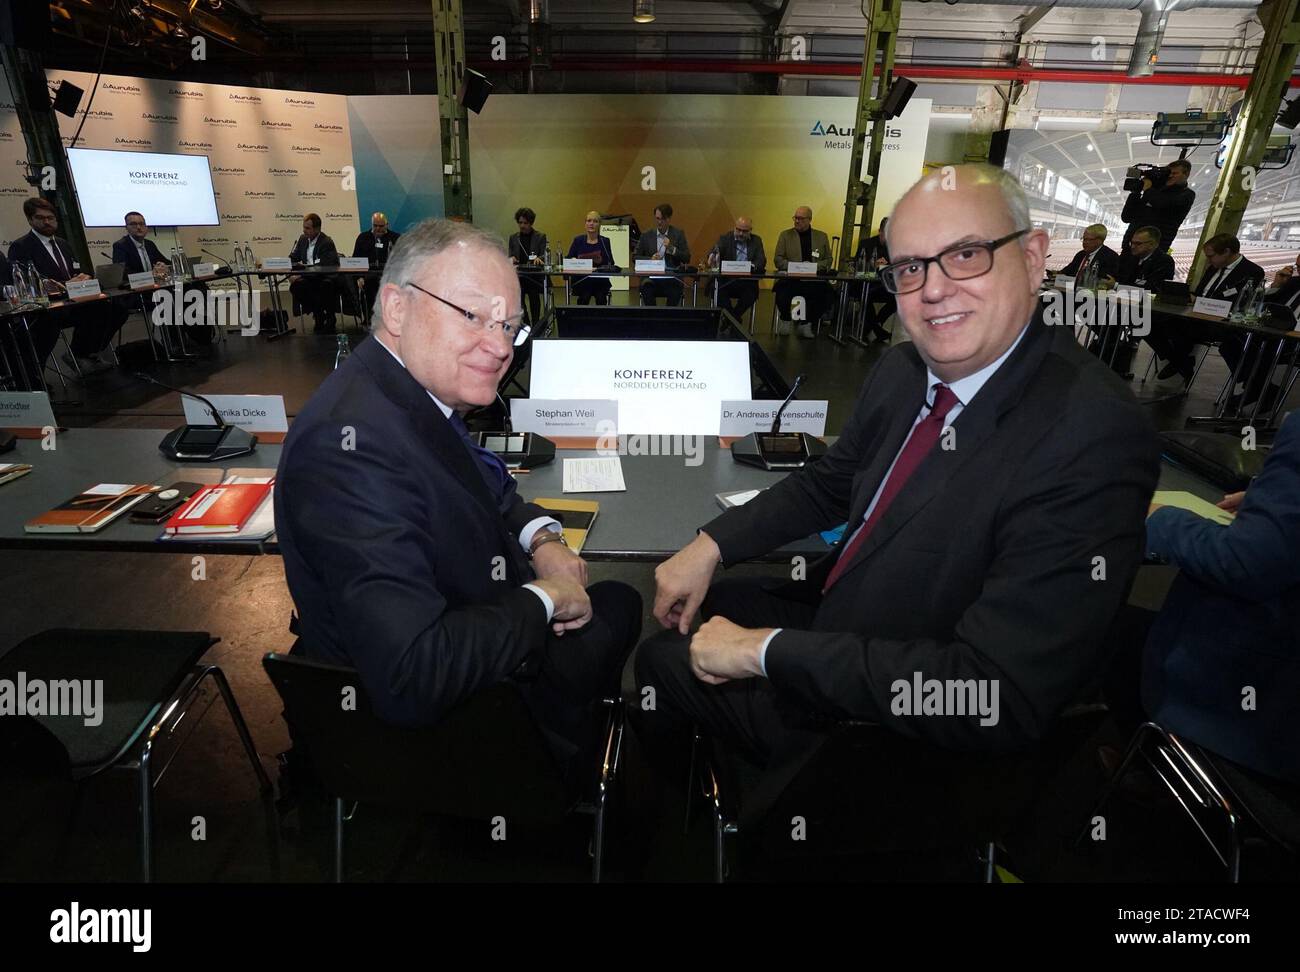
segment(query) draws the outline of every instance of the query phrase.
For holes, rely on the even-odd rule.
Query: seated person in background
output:
[[[1095,267],[1098,272],[1098,279],[1116,276],[1120,260],[1119,254],[1104,244],[1108,232],[1105,225],[1099,223],[1086,227],[1083,231],[1080,249],[1059,273],[1080,279],[1086,270]]]
[[[634,252],[635,259],[664,261],[667,270],[680,269],[690,264],[690,249],[684,233],[681,229],[670,224],[673,208],[669,203],[662,203],[654,208],[655,231],[641,234]],[[650,306],[656,304],[659,297],[664,297],[667,306],[679,306],[683,295],[683,283],[679,278],[641,278],[639,285],[640,304]]]
[[[587,565],[564,545],[558,522],[540,507],[524,502],[502,460],[470,439],[462,414],[493,402],[522,327],[517,278],[499,239],[469,224],[429,219],[410,229],[384,271],[373,334],[322,384],[293,422],[276,472],[275,515],[288,584],[298,613],[300,639],[293,649],[311,659],[356,667],[379,719],[409,728],[434,725],[453,707],[482,688],[505,681],[514,685],[533,713],[560,765],[575,783],[595,745],[594,707],[602,696],[618,693],[621,668],[640,630],[641,602],[635,590],[615,581],[586,586]],[[340,448],[340,428],[351,431],[350,444]]]
[[[379,285],[379,277],[401,234],[390,230],[386,215],[381,212],[374,212],[371,218],[371,230],[360,232],[355,241],[351,256],[357,258],[364,257],[368,260],[373,271],[356,280],[357,290],[364,290],[366,308],[373,307]]]
[[[1208,263],[1194,292],[1194,296],[1235,302],[1247,284],[1258,286],[1265,276],[1262,268],[1240,254],[1240,241],[1232,234],[1222,233],[1209,238],[1202,249]],[[1165,320],[1153,321],[1148,342],[1157,355],[1169,363],[1157,374],[1162,381],[1178,373],[1189,384],[1195,369],[1194,350],[1197,336],[1175,323]],[[1244,341],[1234,333],[1222,341],[1221,354],[1232,368],[1240,358]]]
[[[774,287],[774,297],[779,317],[775,330],[779,334],[788,334],[794,299],[801,296],[804,300],[804,311],[798,326],[799,337],[815,338],[812,323],[818,321],[833,305],[833,292],[829,283],[809,278],[791,278],[777,281]],[[819,274],[831,270],[830,240],[824,232],[812,228],[812,209],[801,205],[793,212],[793,228],[784,230],[779,236],[774,255],[775,266],[778,271],[785,271],[791,262],[816,263]]]
[[[76,364],[83,374],[106,370],[113,365],[103,353],[127,319],[127,312],[112,300],[98,300],[85,305],[37,315],[32,319],[30,326],[39,372],[57,343],[60,331],[68,327],[74,328],[70,353],[65,353],[64,360],[70,365]],[[53,204],[42,198],[28,198],[23,205],[23,211],[32,231],[12,241],[7,254],[10,262],[32,263],[41,277],[59,284],[55,296],[62,296],[63,283],[92,279],[82,269],[67,241],[55,235],[58,228],[58,218]]]
[[[856,299],[861,303],[869,293],[871,299],[863,304],[862,311],[864,318],[863,335],[869,327],[872,336],[882,343],[888,343],[893,336],[878,323],[896,313],[897,305],[894,297],[881,283],[871,284],[864,283],[857,286]],[[886,238],[887,218],[882,218],[877,234],[862,241],[855,256],[855,265],[864,272],[876,272],[889,263],[889,254]],[[877,303],[883,304],[880,310],[875,309]]]
[[[590,259],[594,269],[615,267],[610,242],[600,234],[601,215],[596,211],[589,211],[585,218],[585,233],[574,237],[566,255],[570,259]],[[610,300],[611,283],[607,277],[583,276],[574,279],[571,285],[571,292],[577,299],[577,304],[584,305],[593,301],[599,305],[608,305]]]
[[[548,248],[547,235],[534,229],[535,213],[531,208],[521,207],[514,213],[518,231],[509,237],[507,251],[512,264],[521,267],[525,266],[538,267],[543,266]],[[535,328],[540,320],[542,300],[544,293],[544,280],[541,273],[518,273],[522,296],[526,303],[530,325]]]
[[[1164,281],[1171,280],[1176,270],[1172,257],[1160,249],[1160,230],[1148,226],[1137,229],[1132,238],[1129,252],[1122,256],[1114,274],[1105,276],[1102,282],[1109,287],[1122,284],[1140,287],[1154,292]],[[1104,360],[1111,360],[1113,370],[1127,380],[1132,378],[1130,367],[1138,343],[1132,339],[1122,340],[1121,328],[1102,323],[1089,326],[1097,336],[1088,348]]]
[[[1103,638],[1140,565],[1143,520],[1159,473],[1159,443],[1150,419],[1129,393],[1078,345],[1069,329],[1045,325],[1038,295],[1049,237],[1030,223],[1027,198],[1013,175],[987,165],[956,166],[956,185],[938,172],[923,178],[899,200],[890,223],[888,278],[911,342],[890,348],[869,373],[842,433],[821,461],[803,468],[704,526],[690,544],[656,569],[655,616],[668,629],[638,647],[635,665],[638,690],[655,687],[655,711],[632,710],[641,735],[669,742],[695,724],[772,775],[792,775],[839,720],[863,720],[946,749],[992,752],[1027,747],[1048,734],[1061,710],[1096,677],[1109,648]],[[736,579],[711,584],[717,564],[739,563],[848,520],[844,542],[794,582]],[[978,684],[998,693],[999,715],[982,719],[971,707],[934,717],[898,705],[900,686],[931,678]],[[1108,564],[1105,582],[1091,579],[1098,555]],[[708,621],[691,637],[689,628],[698,609]]]
[[[114,243],[112,249],[112,262],[124,265],[124,283],[131,274],[147,272],[158,273],[170,270],[171,265],[149,236],[149,229],[144,215],[134,211],[124,215],[126,235]],[[205,324],[197,327],[186,327],[182,332],[186,338],[203,345],[211,345],[214,336],[213,328]],[[140,308],[140,301],[134,295],[114,297],[122,305],[125,312]],[[200,281],[190,281],[183,286],[185,290],[193,289],[204,295],[206,312],[207,285]]]
[[[748,216],[738,216],[735,222],[733,231],[720,236],[713,250],[717,262],[715,269],[724,261],[747,261],[751,263],[752,272],[760,275],[766,272],[766,258],[762,238],[752,232],[752,222]],[[737,321],[742,321],[744,316],[757,301],[759,292],[758,280],[737,279],[718,283],[718,303],[721,308],[730,312]]]
[[[1227,527],[1182,509],[1152,505],[1146,528],[1146,551],[1180,568],[1159,614],[1129,607],[1126,633],[1108,677],[1106,699],[1122,730],[1130,733],[1147,718],[1239,764],[1272,777],[1300,784],[1300,722],[1296,708],[1300,693],[1300,534],[1300,415],[1293,413],[1283,422],[1261,471],[1245,492],[1227,495],[1218,505],[1237,514]]]
[[[297,304],[306,312],[311,313],[314,323],[313,334],[333,334],[337,330],[336,303],[338,294],[333,276],[308,276],[290,275],[290,291]],[[338,267],[339,256],[333,240],[321,231],[321,217],[314,213],[309,213],[303,219],[303,233],[291,251],[290,258],[295,267]]]

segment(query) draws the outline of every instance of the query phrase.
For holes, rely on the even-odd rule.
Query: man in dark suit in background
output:
[[[314,323],[313,334],[334,334],[337,327],[336,302],[338,293],[333,275],[290,276],[290,292],[303,311],[311,313]],[[321,231],[321,217],[314,213],[309,213],[303,219],[303,233],[291,251],[290,258],[295,267],[338,267],[339,256],[333,240]]]
[[[147,222],[142,213],[131,211],[124,216],[127,234],[113,244],[112,253],[113,262],[125,265],[124,276],[149,271],[156,273],[170,268],[169,262],[150,238]],[[186,337],[206,346],[211,344],[214,336],[213,329],[205,324],[184,329]],[[193,289],[204,295],[205,315],[207,287],[202,281],[192,281],[184,284],[184,290]],[[115,301],[128,310],[139,303],[137,298],[133,295],[116,297]]]
[[[1174,261],[1161,247],[1161,234],[1159,229],[1149,226],[1139,229],[1133,234],[1128,251],[1121,256],[1117,270],[1103,280],[1112,287],[1118,284],[1140,287],[1148,291],[1156,291],[1162,283],[1173,278],[1175,271]],[[1089,345],[1089,351],[1110,362],[1114,371],[1128,380],[1132,379],[1131,364],[1139,342],[1133,338],[1125,338],[1120,328],[1103,323],[1090,326],[1096,336]],[[1157,332],[1153,322],[1151,334],[1147,336],[1147,340]],[[1162,341],[1157,336],[1156,343],[1163,349]]]
[[[775,334],[788,334],[790,323],[794,322],[794,300],[802,297],[805,303],[803,317],[798,322],[797,334],[803,338],[815,338],[813,325],[834,306],[834,293],[829,283],[805,276],[795,276],[778,280],[774,285],[773,294],[779,317],[774,329]],[[809,206],[799,206],[793,211],[792,227],[779,233],[774,253],[776,271],[785,272],[791,262],[817,263],[818,275],[832,270],[833,256],[827,234],[812,227],[813,212]]]
[[[1159,230],[1163,250],[1168,250],[1172,245],[1177,233],[1195,201],[1195,193],[1187,184],[1192,164],[1183,158],[1168,165],[1168,175],[1160,185],[1155,185],[1151,179],[1143,177],[1140,188],[1131,192],[1126,201],[1121,214],[1121,221],[1129,225],[1121,249],[1122,256],[1131,248],[1133,235],[1141,228],[1153,226]]]
[[[766,272],[766,258],[762,238],[752,232],[752,222],[749,217],[740,216],[736,219],[733,231],[722,235],[714,246],[719,268],[722,261],[750,261],[753,272],[760,275]],[[744,316],[757,301],[759,290],[758,280],[740,279],[720,283],[718,295],[719,306],[730,312],[737,321],[742,321]]]
[[[563,768],[576,775],[594,743],[593,703],[618,688],[621,668],[639,633],[641,602],[634,589],[611,581],[585,589],[586,564],[563,544],[558,522],[544,510],[522,500],[502,460],[470,440],[462,414],[494,401],[498,384],[511,362],[521,317],[518,285],[500,240],[468,224],[431,219],[411,229],[384,271],[374,335],[330,375],[296,418],[284,445],[275,492],[277,532],[300,627],[299,649],[306,657],[356,667],[379,718],[403,726],[432,726],[454,705],[486,686],[507,680],[516,686],[539,722]]]
[[[939,173],[925,177],[899,201],[889,225],[889,281],[911,341],[889,350],[868,376],[841,435],[824,457],[707,524],[688,546],[656,569],[655,615],[669,630],[640,645],[635,666],[640,698],[654,688],[655,711],[632,710],[645,734],[670,737],[695,723],[769,774],[788,777],[816,749],[835,720],[864,720],[947,749],[994,751],[1028,746],[1048,733],[1061,710],[1098,675],[1108,650],[1103,637],[1140,564],[1143,521],[1158,474],[1159,444],[1149,419],[1124,387],[1078,345],[1069,329],[1044,325],[1037,295],[1049,239],[1030,225],[1027,200],[1014,177],[990,166],[957,166],[955,187]],[[844,542],[797,581],[712,580],[717,564],[737,564],[848,520]],[[985,689],[995,710],[922,715],[903,697],[918,678]],[[687,633],[698,609],[707,620],[692,637]]]
[[[663,203],[654,208],[655,230],[642,234],[638,241],[633,255],[635,259],[664,261],[666,269],[673,270],[689,265],[691,256],[688,242],[683,231],[670,223],[673,212],[671,204]],[[654,305],[660,297],[664,298],[667,306],[679,306],[683,295],[683,284],[680,279],[665,277],[641,278],[639,285],[639,298],[642,305]]]
[[[64,354],[69,363],[78,365],[82,373],[101,371],[113,366],[101,354],[126,320],[126,312],[112,300],[98,300],[92,303],[37,315],[32,322],[31,331],[40,369],[56,344],[61,329],[71,327],[75,330],[70,344],[71,356]],[[23,210],[32,231],[13,241],[8,252],[10,262],[32,263],[42,277],[60,284],[91,279],[76,259],[67,241],[55,235],[58,228],[57,214],[52,204],[42,198],[30,198],[23,203]]]
[[[520,271],[518,275],[522,296],[526,302],[529,324],[536,329],[541,317],[541,308],[545,288],[544,275],[535,271],[544,264],[549,247],[546,234],[535,229],[536,212],[528,207],[519,207],[514,214],[517,232],[510,235],[507,244],[507,255],[516,267],[530,269]]]
[[[1098,279],[1116,275],[1120,259],[1119,255],[1105,244],[1107,229],[1104,224],[1094,224],[1084,229],[1081,240],[1081,248],[1059,273],[1068,276],[1081,277],[1085,271],[1095,266],[1099,274]]]
[[[1259,286],[1265,276],[1263,268],[1241,255],[1239,239],[1231,234],[1219,233],[1207,240],[1203,247],[1207,264],[1193,296],[1235,302],[1246,285]],[[1152,330],[1147,340],[1157,355],[1169,363],[1157,374],[1162,381],[1178,373],[1187,384],[1191,381],[1195,371],[1194,348],[1199,335],[1196,329],[1165,319],[1152,321]],[[1222,342],[1221,352],[1231,368],[1241,356],[1243,342],[1233,334]]]
[[[357,291],[363,291],[367,314],[372,307],[378,292],[380,277],[394,246],[400,238],[400,234],[390,229],[386,215],[380,211],[372,214],[370,230],[361,232],[357,237],[351,255],[355,258],[365,257],[369,261],[372,271],[356,281]]]

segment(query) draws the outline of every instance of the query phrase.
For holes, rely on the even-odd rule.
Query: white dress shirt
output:
[[[308,266],[314,264],[314,251],[316,242],[319,237],[309,240],[306,252],[305,262]]]
[[[1239,254],[1236,259],[1226,266],[1218,271],[1211,279],[1209,283],[1202,291],[1202,295],[1207,296],[1212,295],[1215,289],[1236,267],[1242,261],[1242,256]]]
[[[68,263],[61,252],[54,243],[54,237],[48,237],[33,230],[33,234],[44,246],[56,265],[70,278],[73,274],[73,269]]]
[[[945,383],[928,368],[925,398],[909,432],[899,449],[864,512],[861,520],[851,534],[846,534],[843,543],[845,549],[871,516],[902,452],[916,427],[929,415],[936,390],[939,385],[945,384],[957,399],[945,418],[945,429],[953,423],[1021,342],[1027,329],[1027,324],[1006,351],[996,360],[973,374],[949,383]],[[772,640],[783,629],[777,628],[767,637],[760,649],[760,667],[766,677],[765,661],[767,650]]]
[[[524,551],[528,551],[534,536],[540,529],[551,528],[558,532],[562,530],[562,524],[552,517],[537,517],[527,523],[519,533],[519,542]],[[541,600],[546,610],[548,624],[554,615],[554,602],[544,590],[534,584],[521,585],[535,593]],[[440,410],[445,417],[449,418],[453,409],[442,402],[425,388],[430,398]],[[377,343],[382,347],[405,369],[405,365],[401,358],[382,341],[376,338]],[[477,458],[472,457],[474,462],[479,462]]]

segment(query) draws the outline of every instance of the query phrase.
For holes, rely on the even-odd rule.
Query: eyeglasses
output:
[[[911,258],[887,265],[880,270],[880,276],[888,290],[895,294],[905,294],[921,288],[925,283],[930,263],[937,263],[948,278],[952,280],[972,279],[986,274],[993,268],[993,252],[1008,243],[1028,233],[1030,229],[1024,229],[995,240],[961,243],[946,249],[932,257]]]
[[[530,327],[522,323],[522,313],[509,320],[497,321],[486,319],[411,282],[407,282],[403,286],[408,286],[440,302],[463,315],[468,326],[476,330],[491,333],[499,327],[507,338],[516,347],[522,346],[527,340],[531,331]]]

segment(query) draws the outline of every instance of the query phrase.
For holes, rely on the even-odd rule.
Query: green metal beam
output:
[[[459,94],[465,70],[464,35],[461,0],[432,0],[434,26],[437,91],[443,167],[445,213],[448,218],[472,221],[472,202],[467,111],[460,101]]]
[[[856,250],[853,231],[861,229],[864,237],[874,229],[873,211],[876,197],[886,124],[879,110],[893,77],[894,52],[901,16],[902,0],[873,0],[867,26],[850,165],[848,174],[839,262],[840,268],[849,268]],[[870,149],[866,145],[870,125]],[[866,155],[866,172],[862,167]],[[861,205],[861,222],[857,217]],[[879,73],[875,72],[879,57]]]
[[[1300,53],[1300,0],[1269,0],[1260,6],[1258,14],[1264,29],[1261,44],[1220,175],[1211,198],[1200,240],[1188,277],[1198,281],[1205,265],[1204,242],[1218,233],[1237,233],[1250,200],[1256,176],[1285,91]]]
[[[78,208],[72,190],[72,184],[58,122],[50,102],[42,58],[38,53],[4,44],[0,49],[0,56],[24,137],[30,169],[39,175],[45,170],[52,169],[52,187],[33,186],[31,195],[44,197],[55,206],[59,221],[59,235],[67,240],[81,266],[87,268],[93,266]]]

